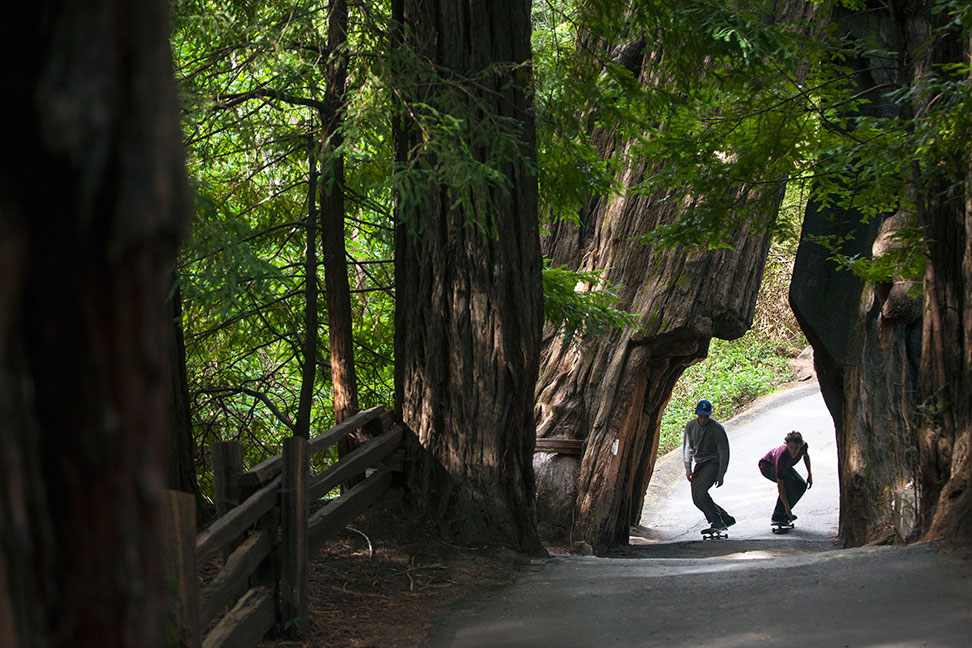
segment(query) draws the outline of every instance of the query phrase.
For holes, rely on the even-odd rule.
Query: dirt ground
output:
[[[299,638],[280,637],[262,642],[261,648],[299,647],[304,648],[366,648],[377,647],[410,648],[418,646],[424,641],[435,617],[466,596],[511,583],[518,568],[514,564],[514,555],[482,547],[460,547],[443,542],[421,525],[411,521],[403,514],[399,494],[394,492],[356,520],[324,546],[311,560],[309,579],[309,623]]]

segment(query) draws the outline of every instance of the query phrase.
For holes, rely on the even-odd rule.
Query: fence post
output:
[[[240,477],[243,468],[241,446],[238,441],[227,441],[218,443],[212,446],[213,468],[214,477],[213,484],[215,502],[218,516],[223,517],[241,502]],[[230,543],[221,551],[224,561],[241,542]]]
[[[196,539],[195,498],[192,494],[171,490],[164,490],[162,500],[166,588],[169,594],[169,603],[162,633],[161,645],[200,648],[200,598],[198,584],[195,545]]]
[[[309,461],[306,438],[292,437],[284,440],[283,453],[283,472],[281,506],[282,545],[281,602],[281,613],[285,631],[299,635],[303,630],[308,616],[307,573],[308,569]]]
[[[215,444],[212,448],[214,471],[214,491],[217,513],[221,517],[240,503],[240,476],[242,472],[242,456],[240,443],[236,441],[228,441]]]

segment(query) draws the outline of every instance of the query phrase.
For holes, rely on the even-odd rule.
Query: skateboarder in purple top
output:
[[[768,452],[758,463],[761,474],[778,485],[778,497],[772,517],[772,523],[792,524],[796,517],[792,512],[793,507],[813,483],[807,443],[803,440],[801,432],[792,431],[786,435],[784,444]],[[793,467],[803,458],[808,473],[806,482]]]
[[[702,532],[724,532],[730,526],[735,523],[735,519],[715,503],[708,492],[713,485],[722,487],[729,460],[729,445],[724,427],[717,421],[711,418],[712,404],[706,400],[698,401],[696,409],[696,418],[689,421],[685,426],[683,442],[683,458],[686,477],[691,484],[693,502],[704,514],[711,527]]]

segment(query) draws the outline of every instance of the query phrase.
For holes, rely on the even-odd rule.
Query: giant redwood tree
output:
[[[969,39],[970,17],[966,3],[888,2],[835,11],[835,32],[844,38],[855,101],[842,106],[840,141],[819,157],[829,160],[828,173],[820,174],[818,198],[808,210],[790,298],[813,347],[822,390],[835,421],[840,461],[841,497],[840,537],[845,544],[858,544],[891,533],[891,506],[907,484],[918,492],[919,529],[927,538],[967,543],[972,526],[970,441],[972,330],[968,138]]]
[[[968,546],[972,537],[972,188],[972,171],[967,147],[972,131],[969,123],[970,39],[972,16],[966,3],[938,5],[926,2],[896,13],[906,44],[910,85],[920,90],[914,97],[911,113],[923,155],[912,160],[907,177],[923,242],[924,286],[922,345],[918,392],[918,426],[922,522],[928,538]]]
[[[892,504],[896,492],[915,479],[915,409],[922,322],[919,300],[909,294],[915,285],[902,275],[866,281],[842,266],[824,241],[841,240],[840,251],[844,258],[855,256],[878,259],[898,250],[896,239],[914,217],[895,205],[869,216],[867,210],[879,209],[877,202],[861,197],[844,206],[834,195],[859,193],[865,181],[851,174],[830,191],[824,189],[825,180],[817,181],[818,196],[807,205],[790,291],[790,303],[814,351],[814,359],[821,392],[834,421],[839,461],[840,499],[839,538],[844,545],[855,546],[892,534]],[[892,10],[859,12],[837,7],[829,18],[853,54],[845,60],[850,74],[841,80],[849,94],[867,100],[845,108],[844,119],[906,119],[906,114],[888,91],[892,84],[901,87],[903,69],[891,71],[888,65],[895,52],[907,50]],[[841,144],[847,144],[853,137],[831,122],[827,127]]]
[[[588,197],[572,220],[560,219],[542,241],[544,254],[557,266],[596,272],[617,291],[618,308],[636,315],[638,324],[601,337],[566,339],[557,334],[545,340],[536,400],[539,437],[583,440],[583,455],[538,453],[535,462],[541,530],[552,538],[588,541],[597,552],[628,541],[629,527],[639,521],[643,497],[655,462],[660,420],[676,381],[687,367],[706,356],[711,338],[735,339],[751,326],[772,229],[783,194],[780,182],[793,170],[792,145],[801,136],[803,107],[797,97],[781,102],[777,90],[761,83],[758,59],[741,66],[745,54],[711,35],[744,24],[733,11],[699,13],[692,2],[668,15],[657,4],[629,9],[624,28],[605,30],[604,25],[619,24],[602,3],[589,3],[588,24],[605,35],[579,39],[600,65],[586,84],[606,89],[605,101],[591,105],[586,134],[598,159],[613,172],[614,195]],[[791,2],[745,24],[810,25],[817,7],[809,3]],[[761,34],[756,30],[739,37],[742,42],[767,44],[761,39],[786,38],[786,32]],[[622,109],[607,100],[620,91],[628,97]],[[796,60],[787,69],[796,88],[800,73]],[[663,231],[673,236],[666,245],[656,236]],[[636,105],[634,116],[618,115]]]
[[[145,2],[27,3],[9,7],[0,28],[0,44],[5,60],[16,61],[6,76],[8,133],[0,170],[0,496],[0,642],[5,647],[51,646],[153,646],[164,592],[158,536],[169,408],[168,313],[165,302],[188,205],[168,38],[168,2],[154,0]]]
[[[396,155],[401,173],[396,236],[396,401],[402,420],[417,440],[407,479],[414,500],[446,536],[465,541],[501,544],[529,552],[543,551],[536,532],[531,458],[534,443],[533,400],[542,312],[541,273],[537,215],[537,184],[530,167],[535,156],[530,96],[530,3],[525,0],[467,3],[438,0],[397,0],[392,6],[401,30],[396,91],[406,102],[396,135]]]

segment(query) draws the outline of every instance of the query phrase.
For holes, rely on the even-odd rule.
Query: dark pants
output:
[[[807,483],[794,468],[790,467],[779,476],[783,481],[786,495],[791,511],[807,490]],[[778,480],[774,466],[768,462],[759,461],[759,467],[762,475],[776,484]],[[778,495],[772,518],[773,521],[787,521],[788,518],[782,500]]]
[[[718,462],[707,462],[696,465],[692,475],[691,486],[693,502],[703,513],[710,524],[724,525],[730,517],[727,512],[716,504],[708,492],[716,482],[718,470]]]

